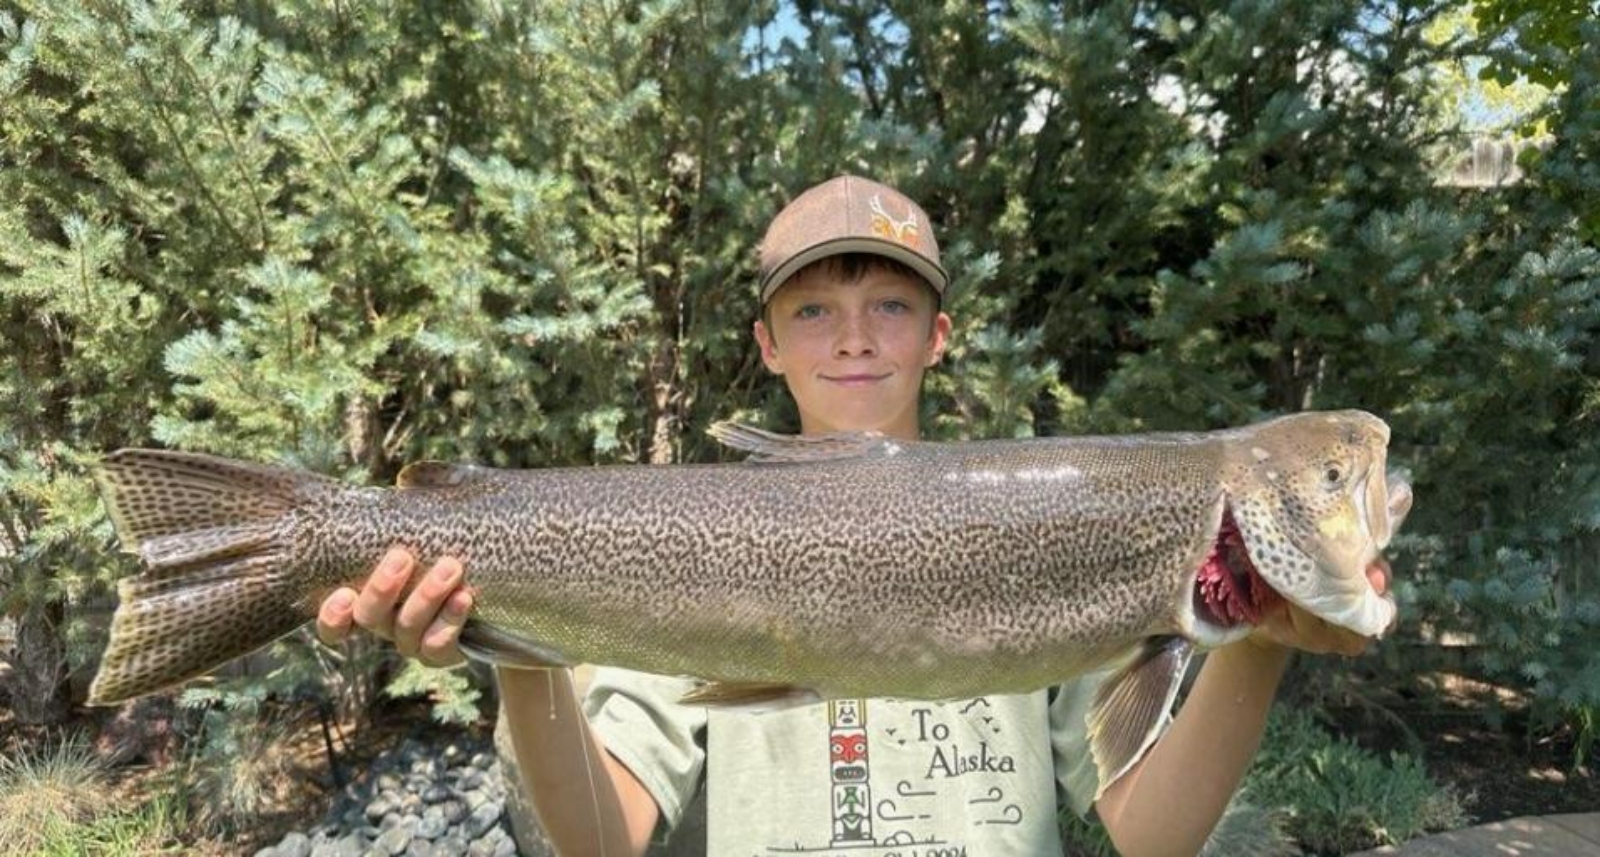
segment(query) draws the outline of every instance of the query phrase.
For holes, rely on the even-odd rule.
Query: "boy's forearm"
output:
[[[658,811],[653,799],[632,774],[606,751],[582,714],[570,671],[497,669],[497,680],[522,783],[557,854],[618,856],[643,854],[655,826]]]
[[[1232,797],[1258,750],[1268,713],[1290,656],[1288,648],[1245,641],[1211,652],[1190,693],[1165,735],[1131,771],[1108,790],[1096,807],[1121,852],[1127,855],[1197,854]]]

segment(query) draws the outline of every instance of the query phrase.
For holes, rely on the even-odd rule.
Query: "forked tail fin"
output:
[[[257,649],[296,629],[309,618],[300,602],[307,594],[303,583],[295,580],[291,554],[294,510],[309,501],[344,489],[338,482],[315,474],[190,453],[132,449],[115,452],[104,460],[96,476],[123,548],[141,556],[146,571],[119,582],[119,604],[113,617],[109,644],[89,692],[88,705],[108,705],[153,692],[206,672]]]

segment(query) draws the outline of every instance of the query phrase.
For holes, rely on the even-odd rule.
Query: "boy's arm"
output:
[[[557,854],[642,855],[649,843],[660,813],[653,797],[628,768],[606,750],[581,710],[570,671],[496,669],[507,724],[526,791]]]
[[[1318,653],[1360,654],[1368,644],[1365,638],[1333,626],[1291,605],[1268,620],[1252,637],[1210,653],[1190,693],[1167,731],[1138,764],[1105,790],[1095,808],[1118,850],[1125,855],[1189,855],[1198,854],[1256,754],[1272,702],[1293,648]],[[1379,562],[1367,574],[1380,593],[1387,589],[1387,566]]]
[[[537,811],[546,834],[559,853],[644,854],[660,813],[653,797],[630,771],[606,751],[582,714],[569,670],[501,670],[497,672],[509,730],[527,795]],[[317,633],[324,642],[335,645],[357,626],[393,642],[401,653],[439,667],[464,661],[456,640],[471,608],[471,590],[462,585],[463,570],[456,560],[442,557],[417,583],[416,588],[402,601],[401,596],[417,565],[410,552],[395,548],[384,557],[359,592],[345,588],[328,595],[318,612]]]

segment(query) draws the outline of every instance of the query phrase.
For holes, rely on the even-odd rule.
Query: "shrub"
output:
[[[1347,739],[1334,736],[1307,711],[1280,708],[1274,711],[1257,762],[1247,779],[1247,788],[1255,793],[1272,795],[1287,816],[1287,832],[1312,852],[1342,854],[1386,844],[1398,844],[1429,831],[1459,827],[1468,821],[1460,796],[1431,780],[1418,758],[1393,752],[1385,759]]]

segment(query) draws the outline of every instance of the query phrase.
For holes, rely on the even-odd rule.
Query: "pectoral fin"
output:
[[[737,708],[755,711],[772,711],[818,702],[822,699],[815,691],[786,684],[770,683],[707,682],[686,693],[679,701],[684,704]]]
[[[1097,768],[1099,784],[1095,797],[1099,798],[1106,788],[1129,770],[1157,738],[1164,715],[1171,709],[1193,651],[1193,645],[1181,636],[1148,639],[1135,661],[1103,683],[1086,720],[1090,748]]]
[[[470,658],[492,664],[499,667],[518,669],[544,669],[574,666],[555,651],[530,640],[509,633],[474,619],[469,619],[461,631],[458,641],[459,648]]]

